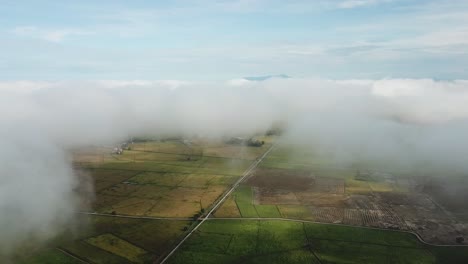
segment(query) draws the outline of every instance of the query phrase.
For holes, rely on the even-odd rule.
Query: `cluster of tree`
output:
[[[201,210],[195,214],[194,214],[192,218],[194,221],[198,220],[198,218],[202,216],[205,212],[205,209],[203,208],[201,208]]]
[[[244,139],[246,138],[237,137],[233,137],[226,141],[227,144],[238,145],[243,145],[257,147],[263,146],[265,142],[254,138]]]
[[[263,145],[264,145],[265,142],[263,141],[258,140],[258,139],[251,138],[247,140],[247,146],[250,146],[259,147]]]

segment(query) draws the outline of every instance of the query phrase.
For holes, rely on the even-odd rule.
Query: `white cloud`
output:
[[[317,79],[272,79],[262,82],[233,80],[229,82],[197,82],[130,80],[115,80],[80,82],[0,82],[0,137],[6,140],[0,151],[0,229],[4,232],[0,238],[0,254],[6,253],[30,238],[30,234],[47,238],[57,232],[57,224],[69,224],[77,205],[74,190],[77,183],[70,162],[65,159],[64,149],[123,140],[130,135],[149,134],[153,135],[178,134],[219,137],[233,135],[247,135],[268,129],[274,121],[287,120],[290,129],[286,136],[304,146],[313,146],[314,151],[322,147],[338,157],[347,156],[351,162],[381,159],[390,167],[401,162],[434,174],[439,173],[443,175],[456,170],[467,172],[468,142],[466,138],[468,131],[468,81],[437,81],[425,79],[351,80],[340,81]],[[24,94],[18,90],[31,91]]]
[[[175,80],[159,80],[155,81],[141,80],[101,80],[96,82],[97,84],[105,88],[114,88],[137,87],[144,87],[155,86],[166,87],[170,89],[176,89],[182,86],[186,86],[191,83],[187,81]]]
[[[49,87],[54,85],[54,83],[42,81],[2,81],[4,82],[0,82],[0,92],[4,92],[6,91],[10,92],[23,93],[29,93],[33,91],[38,90],[42,88]]]
[[[40,28],[33,26],[18,26],[10,31],[18,36],[32,38],[36,38],[52,42],[62,42],[66,37],[73,36],[91,35],[95,32],[79,29],[70,28],[58,29],[52,29]]]
[[[379,4],[389,2],[389,0],[348,0],[338,3],[338,7],[340,8],[347,9],[354,8],[371,5]]]

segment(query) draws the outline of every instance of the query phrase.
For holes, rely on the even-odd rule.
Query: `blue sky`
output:
[[[452,79],[468,79],[468,0],[434,1],[398,0],[248,0],[216,1],[200,0],[156,1],[7,1],[0,3],[0,80],[53,80],[146,79],[211,80],[280,73],[296,77],[314,77],[340,79],[418,78]]]

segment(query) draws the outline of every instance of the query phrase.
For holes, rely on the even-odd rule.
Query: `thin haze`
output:
[[[283,140],[332,153],[339,162],[358,162],[362,160],[386,161],[387,165],[417,167],[421,164],[430,164],[431,173],[436,174],[448,169],[449,173],[467,173],[468,142],[464,139],[468,131],[468,81],[443,81],[402,79],[337,81],[318,79],[271,79],[263,82],[240,80],[221,82],[128,81],[48,82],[5,82],[0,84],[0,135],[4,140],[0,154],[0,207],[1,253],[7,254],[20,244],[33,238],[39,240],[51,237],[70,223],[77,206],[77,198],[73,191],[79,183],[73,173],[66,150],[76,147],[117,142],[131,135],[162,135],[173,134],[214,138],[252,134],[266,130],[275,122],[285,122],[289,128]]]

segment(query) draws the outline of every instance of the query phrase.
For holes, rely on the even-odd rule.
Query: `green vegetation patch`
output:
[[[189,221],[178,221],[150,220],[141,222],[138,224],[132,224],[128,225],[124,228],[116,230],[113,230],[115,235],[135,245],[148,251],[154,252],[157,256],[170,248],[178,239],[185,227],[189,225]]]
[[[235,194],[235,200],[240,212],[242,217],[258,217],[258,214],[256,209],[254,205],[252,204],[253,196],[251,187],[247,186],[239,186],[236,190],[234,196]]]
[[[294,250],[279,252],[271,254],[256,256],[253,257],[248,260],[248,263],[257,264],[271,263],[284,264],[305,264],[303,263],[312,264],[316,264],[320,263],[316,257],[309,251],[305,249],[301,249],[299,250]]]
[[[222,234],[250,235],[252,233],[257,233],[258,229],[258,225],[257,221],[253,221],[231,220],[209,220],[198,229],[202,232],[208,232]]]
[[[150,141],[135,143],[131,146],[132,150],[144,151],[148,151],[164,153],[175,154],[181,154],[185,153],[187,147],[179,141],[173,140],[166,140],[162,141]]]
[[[196,237],[188,242],[183,246],[189,248],[193,251],[208,252],[223,254],[225,254],[227,251],[234,236],[230,234],[222,234],[207,232],[202,233],[197,233],[192,236]]]
[[[255,205],[256,210],[259,217],[270,218],[281,218],[281,215],[276,205]]]
[[[83,241],[77,241],[63,246],[64,249],[71,253],[80,257],[80,258],[92,263],[101,264],[110,264],[131,263],[126,259],[118,256],[99,248],[87,243]]]
[[[368,182],[366,181],[362,181],[351,179],[347,179],[345,185],[346,185],[345,189],[347,194],[367,194],[371,192],[372,192],[372,190]]]
[[[151,260],[149,254],[144,250],[112,234],[104,234],[86,239],[86,242],[92,245],[100,248],[113,254],[126,258],[132,262],[139,263],[144,263]]]
[[[425,246],[419,242],[415,236],[409,233],[331,225],[274,220],[263,221],[241,220],[217,220],[213,219],[204,223],[204,224],[169,261],[169,263],[344,263],[350,264],[373,263],[436,263],[436,255],[439,263],[465,263],[468,256],[465,248],[458,248],[453,251]],[[445,257],[452,261],[444,262]]]
[[[223,220],[210,220],[204,224],[194,236],[190,238],[184,246],[170,259],[170,263],[193,263],[191,259],[200,259],[208,257],[205,263],[215,263],[215,261],[226,261],[218,263],[301,263],[301,261],[307,261],[304,263],[315,263],[313,255],[306,246],[306,239],[302,224],[298,223],[277,221]],[[211,257],[215,259],[208,259]]]
[[[18,262],[16,263],[23,264],[54,264],[58,263],[65,264],[81,264],[82,262],[56,249],[49,249],[33,256],[24,259],[18,260]]]
[[[172,257],[168,263],[177,264],[188,264],[186,263],[195,264],[211,264],[234,263],[244,263],[235,261],[236,258],[230,255],[214,253],[200,252],[188,251],[184,251],[180,250],[177,254]]]
[[[238,208],[242,217],[251,218],[261,217],[270,218],[281,218],[281,213],[275,205],[253,205],[253,194],[251,186],[239,186],[234,193],[235,201]]]
[[[65,241],[66,237],[59,241],[61,248],[82,259],[91,263],[104,264],[130,263],[131,262],[150,263],[171,248],[184,231],[183,230],[191,223],[188,221],[176,221],[160,220],[138,219],[104,216],[91,216],[86,218],[88,219],[89,227],[79,231],[80,237],[75,237],[75,241]]]
[[[304,232],[302,223],[283,221],[259,221],[258,240],[257,250],[257,254],[265,254],[283,251],[288,250],[301,249],[307,245],[307,239]]]
[[[311,245],[314,251],[320,259],[322,263],[416,263],[435,263],[435,259],[427,250],[423,249],[406,248],[385,246],[370,244],[362,244],[353,242],[339,241],[330,241],[322,240],[316,241],[312,240]]]
[[[309,239],[330,240],[336,240],[353,242],[358,243],[365,243],[383,245],[407,247],[422,247],[422,246],[413,234],[402,232],[396,232],[364,228],[353,228],[345,226],[320,224],[307,224],[304,228]]]
[[[128,180],[129,182],[141,184],[152,184],[166,186],[176,186],[187,177],[188,174],[173,173],[151,172],[145,172],[137,175]]]
[[[307,219],[311,217],[311,211],[308,207],[301,205],[277,205],[278,208],[284,218],[297,219]]]
[[[466,247],[430,247],[430,250],[434,256],[436,256],[438,263],[463,264],[464,264],[468,263],[468,248]]]

